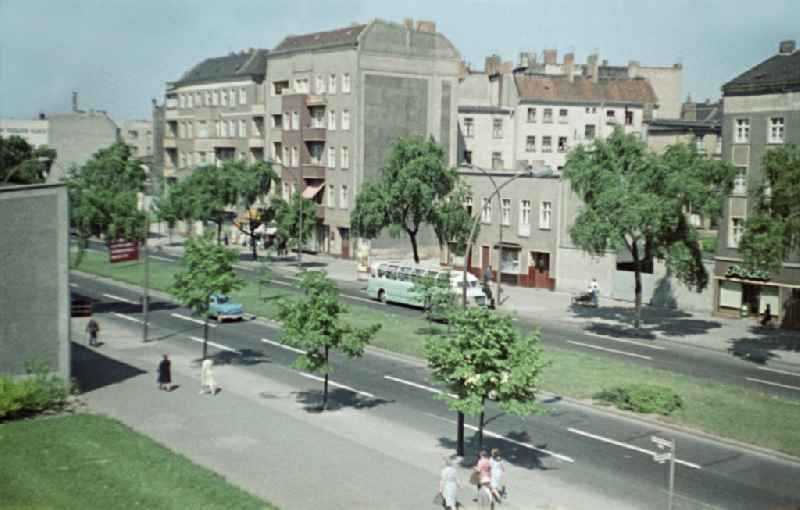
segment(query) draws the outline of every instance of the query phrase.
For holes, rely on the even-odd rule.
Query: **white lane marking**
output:
[[[603,336],[598,337],[605,340],[609,340],[624,343],[635,345],[652,349],[657,350],[666,350],[666,348],[662,346],[654,345],[636,341],[611,337]]]
[[[570,427],[566,429],[572,433],[593,439],[610,444],[649,455],[650,456],[654,456],[657,452],[626,443],[618,441],[594,434]],[[675,462],[694,469],[702,469],[700,465],[679,459],[675,458]]]
[[[641,355],[617,350],[594,345],[585,343],[567,340],[567,344],[568,343],[585,347],[609,352],[622,355],[628,356],[635,357],[648,360],[653,360],[650,356]]]
[[[782,384],[774,382],[753,378],[746,377],[746,380],[762,384],[774,386],[789,389],[800,391],[800,387]]]
[[[268,344],[287,350],[303,355],[306,354],[306,351],[297,348],[282,344],[276,341],[270,340],[266,338],[262,338],[261,341]]]
[[[116,317],[141,324],[143,321],[137,318],[132,317],[127,315],[115,312],[112,312],[112,315],[116,316]]]
[[[69,286],[74,288],[78,288],[80,286],[74,283],[70,283]]]
[[[164,257],[159,256],[155,255],[149,255],[150,258],[167,262],[175,262],[175,260]]]
[[[444,394],[441,390],[410,381],[402,379],[387,375],[383,377],[388,380],[392,381],[409,386],[426,391],[436,394]],[[446,394],[452,398],[457,398],[456,394]]]
[[[101,294],[103,296],[123,302],[130,304],[139,305],[139,303],[131,300],[114,295],[105,293]]]
[[[197,323],[202,325],[205,324],[204,321],[194,318],[179,314],[175,313],[171,313],[171,316],[177,318]],[[215,328],[218,326],[215,324],[213,324],[209,322],[208,325],[211,328]]]
[[[216,348],[222,350],[239,354],[241,353],[237,350],[228,346],[211,341],[207,341],[207,344]],[[194,336],[189,336],[190,339],[200,343],[204,342],[203,338],[198,337]]]
[[[385,306],[386,304],[376,300],[354,296],[347,295],[343,295],[344,298],[362,301],[375,305],[380,305]]]
[[[354,388],[332,381],[329,378],[328,384],[332,386],[337,387],[365,396],[369,398],[375,398],[375,395],[370,393],[354,389]],[[323,382],[325,378],[302,372],[298,372],[301,376],[321,382]]]
[[[795,373],[793,372],[774,369],[763,367],[756,367],[757,369],[785,375],[795,376],[796,377],[800,377],[800,373]]]

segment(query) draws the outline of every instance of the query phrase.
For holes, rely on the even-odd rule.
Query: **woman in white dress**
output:
[[[499,449],[494,448],[491,452],[491,491],[494,498],[499,502],[501,499],[501,494],[505,493],[504,479],[505,469],[500,453]]]
[[[202,362],[201,371],[201,394],[205,393],[216,394],[216,386],[213,371],[213,361],[210,359],[206,359]]]
[[[444,457],[444,467],[441,472],[441,477],[439,487],[439,491],[443,497],[443,506],[448,510],[457,510],[457,505],[456,500],[458,488],[460,487],[457,471],[455,466],[456,460],[449,457]]]

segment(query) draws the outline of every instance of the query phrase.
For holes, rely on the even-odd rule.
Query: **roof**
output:
[[[268,50],[262,49],[232,53],[226,56],[209,58],[196,65],[184,74],[174,85],[180,85],[236,79],[251,78],[262,79],[266,72]]]
[[[565,76],[534,75],[518,73],[513,76],[521,100],[531,100],[574,103],[646,103],[657,104],[657,99],[652,87],[648,80],[641,78],[636,78],[613,80],[600,80],[596,82],[584,77],[575,77],[573,81],[569,81]]]
[[[273,50],[274,53],[313,49],[331,46],[348,45],[355,45],[360,34],[367,26],[363,24],[361,25],[356,25],[329,31],[318,32],[300,35],[293,35],[285,37]]]
[[[719,135],[721,132],[721,125],[718,119],[714,121],[696,121],[677,119],[654,119],[648,122],[647,121],[649,133],[715,133]]]
[[[494,106],[468,105],[458,106],[458,113],[471,114],[511,114],[513,110],[509,108]]]
[[[795,90],[800,90],[800,50],[796,50],[789,54],[777,54],[758,64],[722,86],[723,94],[727,96],[736,95],[761,94],[771,92],[779,92]]]

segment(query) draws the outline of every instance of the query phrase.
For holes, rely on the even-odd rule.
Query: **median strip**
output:
[[[231,352],[236,354],[240,354],[240,351],[222,344],[217,343],[212,341],[206,341],[208,345],[212,346],[220,350]],[[197,342],[201,343],[205,342],[203,338],[193,336],[189,336],[188,338]]]
[[[782,384],[774,382],[753,378],[746,377],[748,378],[744,378],[749,381],[767,385],[800,391],[800,387]]]
[[[204,321],[176,313],[169,314],[173,317],[188,321],[190,321],[201,325],[205,325],[206,323]],[[215,328],[218,326],[216,324],[208,323],[208,327]]]
[[[351,387],[332,381],[329,378],[328,383],[329,385],[343,389],[365,396],[369,398],[377,398],[373,394],[355,389]],[[321,382],[324,382],[324,378],[310,374],[302,372],[298,372],[301,376]]]
[[[569,427],[566,431],[585,437],[631,450],[646,454],[650,456],[654,456],[658,453],[647,449],[601,436],[577,429]],[[674,463],[679,464],[695,469],[702,469],[700,465],[690,462],[682,460],[676,458]]]
[[[650,360],[652,361],[652,357],[649,356],[636,354],[603,347],[591,344],[581,342],[577,342],[568,340],[567,343],[581,346],[593,349],[600,350],[612,353],[643,359]]]

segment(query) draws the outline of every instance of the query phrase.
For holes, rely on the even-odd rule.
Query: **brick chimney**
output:
[[[497,74],[500,70],[501,58],[497,54],[486,57],[485,61],[484,72],[489,75]]]
[[[796,40],[785,40],[780,42],[779,47],[779,53],[784,55],[793,53],[796,48]]]
[[[416,23],[416,29],[418,32],[431,33],[436,33],[436,26],[435,22],[427,20],[418,20]]]
[[[550,64],[554,65],[557,64],[557,49],[545,49],[543,52],[543,59],[545,64]]]
[[[564,55],[563,67],[564,65],[564,72],[569,82],[574,82],[574,53],[568,53]]]
[[[597,54],[592,54],[587,57],[587,62],[586,66],[585,71],[586,76],[596,83],[599,77],[598,56]]]

